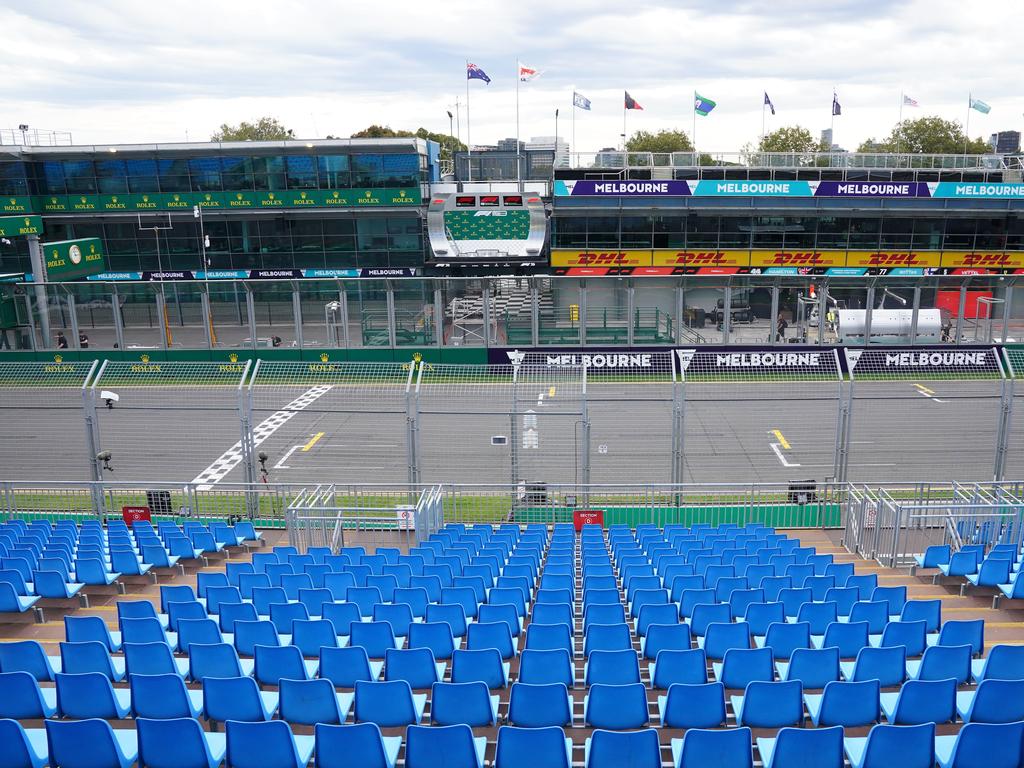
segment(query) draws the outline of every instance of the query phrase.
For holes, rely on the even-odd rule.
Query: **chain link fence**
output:
[[[990,480],[999,474],[997,459],[1007,438],[1003,416],[1009,394],[1000,353],[993,348],[965,351],[846,349],[849,374],[849,426],[846,435],[848,473],[842,479],[876,482],[895,482],[910,475],[921,480],[954,481]]]
[[[14,476],[20,479],[42,479],[58,477],[84,480],[93,478],[93,459],[95,455],[86,401],[88,397],[86,385],[99,364],[95,362],[64,362],[58,354],[53,363],[31,362],[0,363],[0,465],[5,476]]]
[[[715,351],[694,349],[615,354],[517,353],[507,365],[473,366],[423,363],[359,363],[320,361],[185,362],[19,363],[0,364],[0,459],[10,480],[81,479],[160,483],[192,482],[201,493],[239,484],[385,483],[397,488],[407,484],[501,482],[533,495],[553,485],[783,482],[799,487],[849,481],[974,481],[1024,476],[1024,387],[1015,387],[1014,366],[1023,363],[992,348],[807,350]]]

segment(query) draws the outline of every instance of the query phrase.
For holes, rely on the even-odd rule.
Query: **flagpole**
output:
[[[520,156],[520,122],[519,99],[520,69],[521,64],[517,58],[516,69],[516,153],[517,175],[517,181],[521,181]]]
[[[761,137],[762,143],[765,137],[765,123],[766,117],[765,102],[764,104],[765,99],[762,99],[762,126]]]
[[[625,154],[626,150],[627,135],[626,122],[627,110],[626,108],[625,97],[623,100],[623,131],[622,135],[623,141],[623,151]],[[624,168],[625,166],[625,157],[624,159]]]
[[[692,101],[693,113],[692,141],[695,158],[695,164],[699,166],[699,154],[697,154],[696,125],[696,102],[697,94],[694,90],[694,96]]]
[[[575,97],[576,96],[575,85],[572,85],[572,103],[571,110],[572,108],[571,134],[570,157],[570,167],[572,167],[572,157],[575,150],[575,116],[576,112]]]
[[[904,93],[901,89],[899,104],[899,111],[896,134],[897,141],[896,142],[896,154],[899,155],[900,141],[900,130],[902,123],[902,114],[904,98]]]
[[[472,163],[470,117],[469,79],[468,74],[468,69],[469,63],[466,59],[466,71],[465,75],[466,81],[466,102],[467,124],[467,181],[472,182]]]
[[[831,115],[830,126],[830,145],[828,149],[829,154],[831,155],[833,147],[837,145],[834,133],[835,106],[837,99],[837,95],[834,88],[833,98],[833,102],[830,108]]]
[[[969,141],[969,123],[971,110],[972,94],[969,92],[968,106],[965,123],[965,130],[964,128],[965,136],[964,155],[966,158]]]

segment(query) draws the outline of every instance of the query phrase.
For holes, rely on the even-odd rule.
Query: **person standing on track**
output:
[[[779,311],[776,322],[776,341],[785,341],[785,332],[788,326],[788,324],[784,317],[782,312]]]

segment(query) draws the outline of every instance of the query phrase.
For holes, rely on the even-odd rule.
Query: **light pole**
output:
[[[210,246],[209,238],[205,231],[201,205],[193,205],[193,217],[199,220],[201,249],[205,289],[206,308],[205,308],[208,339],[211,347],[216,343],[216,336],[213,328],[212,307],[209,285],[209,276],[210,266],[206,251]]]
[[[558,126],[559,110],[560,109],[556,108],[555,113],[555,121],[554,144],[553,164],[553,168],[557,167],[558,153]]]
[[[454,144],[453,121],[453,114],[450,110],[446,110],[449,120],[449,144],[450,160],[452,164],[452,171],[454,174],[454,156],[455,148]]]

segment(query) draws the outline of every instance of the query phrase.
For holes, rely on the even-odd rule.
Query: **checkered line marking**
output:
[[[265,441],[299,412],[305,409],[331,389],[332,385],[318,385],[308,390],[283,408],[273,413],[253,429],[253,440],[254,448]],[[197,484],[200,491],[209,490],[231,472],[244,459],[240,440],[226,451],[193,479],[192,483]]]

